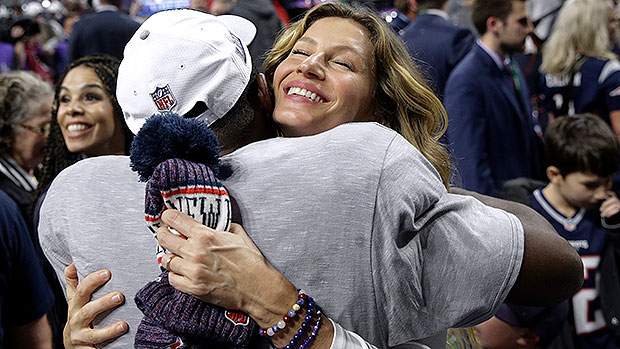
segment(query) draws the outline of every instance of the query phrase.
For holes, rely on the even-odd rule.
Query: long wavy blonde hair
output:
[[[558,75],[568,74],[578,54],[586,56],[613,59],[617,57],[609,50],[610,40],[608,26],[610,6],[610,1],[604,0],[568,0],[563,6],[557,18],[552,32],[543,49],[543,58],[540,70],[549,74]]]
[[[264,63],[263,67],[268,83],[272,85],[275,71],[279,64],[286,59],[297,41],[313,23],[322,18],[333,17],[349,19],[358,23],[367,30],[374,47],[377,83],[373,98],[377,110],[386,125],[399,133],[418,149],[438,171],[444,184],[448,187],[450,178],[450,159],[445,147],[438,142],[439,138],[445,131],[447,123],[447,115],[441,102],[433,93],[425,82],[402,42],[393,32],[382,19],[367,8],[356,8],[340,3],[324,3],[309,10],[302,19],[294,23],[279,36]]]

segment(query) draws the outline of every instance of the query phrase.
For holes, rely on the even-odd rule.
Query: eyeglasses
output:
[[[51,126],[52,125],[48,123],[43,126],[32,126],[24,124],[19,124],[18,126],[35,133],[40,134],[38,135],[48,136],[50,131]]]

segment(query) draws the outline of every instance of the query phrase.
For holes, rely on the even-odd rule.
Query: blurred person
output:
[[[554,28],[544,46],[542,64],[540,68],[543,73],[543,82],[544,106],[550,117],[583,113],[595,113],[611,126],[620,139],[620,65],[615,54],[611,50],[611,45],[617,25],[614,14],[613,2],[609,0],[570,0],[565,2],[556,20]]]
[[[368,337],[370,342],[383,347],[398,345],[413,338],[432,336],[431,342],[438,346],[445,345],[445,331],[442,326],[460,321],[473,322],[490,314],[498,297],[503,299],[508,291],[515,299],[535,299],[544,302],[561,296],[554,291],[573,289],[575,285],[562,286],[552,283],[560,288],[543,295],[537,286],[530,290],[528,285],[534,265],[538,276],[540,263],[525,258],[519,270],[521,283],[517,282],[510,292],[505,277],[512,279],[517,276],[510,272],[500,272],[504,281],[473,283],[455,281],[450,277],[451,285],[447,287],[433,286],[428,284],[442,284],[449,267],[451,276],[471,280],[472,275],[469,271],[463,272],[463,265],[472,264],[472,257],[485,264],[491,260],[480,255],[481,251],[491,251],[497,258],[497,250],[503,250],[501,256],[518,264],[500,263],[495,260],[483,268],[484,272],[478,277],[487,278],[492,270],[516,267],[519,263],[513,260],[515,244],[520,245],[520,233],[512,229],[519,229],[519,223],[504,225],[512,216],[483,205],[467,196],[446,194],[448,172],[447,155],[436,142],[438,135],[431,131],[441,127],[441,119],[446,117],[439,101],[420,79],[402,43],[381,19],[363,10],[356,11],[342,5],[328,4],[314,8],[304,20],[295,24],[279,39],[266,70],[268,79],[272,81],[276,100],[274,120],[279,123],[286,137],[258,142],[231,153],[222,159],[232,167],[232,176],[224,183],[240,205],[240,217],[259,245],[260,249],[275,267],[288,270],[286,275],[297,285],[321,296],[314,297],[331,314],[337,314],[336,320]],[[49,230],[45,236],[54,241],[72,241],[71,245],[50,243],[49,254],[58,260],[58,273],[74,259],[79,264],[78,271],[89,274],[101,267],[105,267],[104,258],[96,257],[104,250],[116,251],[119,244],[129,238],[142,240],[146,234],[133,234],[133,224],[142,224],[142,216],[133,223],[132,217],[139,216],[144,204],[144,186],[135,182],[135,174],[130,171],[127,158],[117,157],[88,159],[69,168],[57,178],[44,205],[41,227]],[[136,122],[157,112],[157,106],[149,95],[160,86],[169,86],[173,96],[186,98],[172,109],[182,115],[200,105],[199,101],[210,101],[221,102],[227,105],[222,111],[218,103],[210,103],[207,107],[220,115],[229,116],[230,106],[234,100],[243,101],[248,98],[251,103],[247,115],[241,114],[244,127],[235,123],[225,124],[225,116],[212,124],[222,143],[224,153],[228,153],[252,140],[257,135],[251,132],[245,135],[246,129],[255,131],[256,127],[248,128],[255,120],[251,113],[262,114],[271,111],[270,107],[255,104],[269,102],[265,81],[257,80],[259,90],[252,84],[252,93],[238,97],[227,93],[226,98],[213,98],[208,91],[241,91],[239,87],[225,89],[205,83],[204,90],[195,81],[215,81],[219,84],[238,79],[214,80],[208,76],[188,77],[183,78],[174,72],[181,66],[188,74],[193,71],[208,74],[209,70],[202,66],[188,66],[182,62],[195,62],[199,60],[189,58],[180,62],[172,61],[160,45],[191,45],[180,33],[177,40],[163,43],[151,28],[147,40],[153,40],[141,50],[128,51],[123,64],[128,64],[127,76],[119,75],[119,97],[123,98],[124,111],[137,131],[141,123]],[[191,218],[166,211],[164,217],[177,219],[173,225],[189,238],[188,242],[192,246],[174,247],[179,241],[171,240],[165,231],[160,230],[158,240],[163,246],[181,255],[171,258],[169,254],[163,261],[165,266],[174,272],[174,278],[185,280],[180,271],[200,261],[192,260],[190,256],[179,251],[187,251],[191,254],[197,251],[205,251],[206,246],[201,246],[200,236],[231,238],[229,251],[236,256],[217,256],[223,260],[237,260],[246,267],[238,268],[244,275],[242,285],[251,288],[246,290],[230,289],[241,291],[242,295],[226,292],[236,299],[252,294],[262,300],[236,303],[230,308],[240,308],[254,303],[258,308],[244,309],[263,326],[280,318],[292,298],[297,299],[297,292],[294,286],[271,268],[244,235],[237,229],[238,234],[213,234],[188,222]],[[127,324],[116,318],[109,319],[104,328],[86,329],[96,315],[84,309],[101,310],[120,304],[122,297],[117,291],[90,302],[90,281],[103,282],[110,277],[99,278],[94,274],[83,279],[87,291],[83,288],[74,294],[67,329],[71,334],[68,338],[69,343],[93,343],[94,338],[114,336],[127,329]],[[545,240],[558,248],[556,257],[564,260],[568,251],[571,257],[560,263],[541,263],[548,266],[568,267],[579,280],[581,276],[581,265],[575,264],[577,257],[564,240],[553,234],[537,230],[545,225],[537,225],[535,230],[524,217],[524,226],[526,230],[527,247],[533,247]],[[457,229],[461,237],[470,225],[461,225],[458,211],[468,216],[460,208],[476,216],[476,230],[484,236],[470,235],[472,239],[458,239],[463,243],[471,243],[475,239],[477,248],[463,248],[458,244],[448,244],[456,253],[445,253],[446,243],[457,238],[453,229],[439,229],[439,225],[455,223],[464,229]],[[123,265],[132,264],[120,261],[128,258],[139,259],[144,258],[135,247],[110,261],[114,268],[112,281],[122,289],[131,291],[130,283],[135,285],[136,275],[135,270],[128,276],[123,274]],[[271,187],[272,183],[280,183],[281,192],[304,203],[291,203],[290,199],[271,198],[269,204],[265,205],[264,185]],[[100,239],[96,237],[100,229],[95,229],[90,224],[106,226],[122,218],[122,230],[112,229],[110,233],[119,238]],[[359,193],[359,188],[364,186],[351,185],[350,176],[342,176],[341,173],[355,173],[360,183],[380,183],[368,188],[369,204],[359,204],[359,199],[367,196]],[[373,123],[352,121],[369,121],[380,116],[369,109],[374,109],[373,105],[377,105],[377,111],[394,129],[398,129],[406,138],[399,136],[393,131]],[[424,236],[430,250],[424,254],[424,271],[416,268],[421,265],[417,259],[420,235]],[[345,227],[346,231],[338,234],[329,233],[322,237],[313,233],[313,239],[302,238],[310,225],[315,233],[338,227]],[[370,246],[376,243],[378,248],[392,249],[394,244],[382,245],[386,239],[403,247],[395,254],[366,251]],[[78,221],[71,220],[71,227],[56,219],[61,211],[79,217],[92,217]],[[328,201],[316,200],[315,193],[311,188],[319,184],[321,195],[328,191],[333,193]],[[296,249],[294,255],[284,256],[281,251],[289,250],[293,240],[297,242],[301,241],[307,247]],[[406,277],[380,272],[369,275],[372,264],[375,268],[405,272]],[[473,294],[466,302],[461,298],[459,302],[444,302],[453,298],[445,293]],[[196,290],[203,290],[202,286],[179,289],[209,302],[208,295],[195,294]],[[414,218],[419,226],[407,228],[392,226],[402,224],[413,224],[413,211],[421,213]],[[394,207],[396,197],[402,197],[404,206],[415,205],[411,209]],[[82,249],[92,240],[97,240],[98,244],[86,254]],[[111,193],[105,197],[87,194],[84,190],[94,190],[99,193]],[[207,57],[199,51],[180,48],[176,50]],[[337,174],[327,176],[321,175],[331,166],[337,170]],[[544,248],[545,253],[538,257],[525,253],[529,258],[550,257],[550,249]],[[78,185],[79,181],[99,183],[104,187]],[[487,285],[495,285],[490,293],[480,289],[480,283]],[[237,70],[217,71],[211,73],[222,77],[227,71],[230,75]],[[377,326],[388,326],[389,340]],[[393,93],[390,82],[397,81],[399,93]],[[424,205],[433,202],[432,213],[417,205]],[[213,302],[228,307],[230,298]],[[470,289],[461,293],[454,289],[451,284]],[[317,153],[316,148],[327,145],[330,151]],[[294,236],[288,233],[272,235],[275,231],[292,232],[303,232]],[[581,282],[570,276],[556,280],[563,283],[569,280]],[[375,205],[375,194],[380,198],[391,198]],[[483,211],[496,217],[487,222],[485,214],[478,215]],[[384,161],[388,163],[389,170],[383,171],[379,168]],[[394,305],[376,306],[376,301],[393,303]],[[121,212],[128,213],[119,218],[118,206],[126,207]],[[328,214],[330,218],[316,219],[316,214]],[[351,239],[358,241],[355,245],[365,246],[361,249],[351,246]],[[439,198],[425,191],[439,190]],[[456,256],[469,262],[465,263],[453,262]],[[290,210],[291,205],[304,207],[304,210]],[[432,198],[410,201],[414,192],[416,197]],[[172,28],[160,25],[166,33],[173,32]],[[495,248],[482,246],[488,243],[502,245]],[[322,280],[337,279],[343,282],[326,283]],[[218,67],[238,67],[238,64],[231,65],[219,64]],[[304,86],[314,93],[302,92],[300,86]],[[440,169],[435,170],[422,153]],[[409,165],[423,159],[423,166]],[[309,265],[298,261],[307,259],[314,261]],[[330,332],[323,332],[321,339],[329,338]],[[372,279],[380,282],[382,286],[375,288]],[[267,290],[269,294],[256,294],[257,290]],[[376,194],[385,191],[398,191],[392,194]],[[65,200],[70,191],[75,199]],[[148,69],[147,65],[157,66],[160,70]],[[412,175],[412,171],[423,171],[422,175]],[[385,238],[371,238],[378,235],[388,234]],[[400,298],[404,289],[411,293]],[[401,215],[411,216],[404,221],[400,220]],[[395,318],[404,319],[401,327],[401,321],[388,321]],[[412,143],[419,147],[421,154],[412,147]],[[137,78],[135,74],[146,74],[145,78]],[[411,105],[417,102],[419,107],[415,111]],[[426,300],[424,306],[417,302],[422,298]],[[409,235],[409,231],[419,231],[420,234]],[[442,269],[441,273],[433,272],[434,268]],[[422,278],[426,281],[411,280],[413,274],[415,279]],[[390,267],[407,264],[406,268]],[[374,100],[366,96],[376,93]],[[497,234],[501,234],[503,238],[493,239]],[[285,337],[272,338],[281,342]],[[375,69],[386,74],[374,74]],[[414,181],[405,185],[399,181]],[[135,241],[129,245],[144,245]],[[338,246],[337,252],[328,246]],[[470,314],[461,316],[455,314],[462,312]],[[376,292],[385,296],[373,297]],[[164,223],[171,224],[171,220],[164,219]],[[421,307],[429,310],[413,311]],[[396,103],[399,108],[388,108]],[[355,210],[356,214],[352,217],[350,210]],[[233,48],[232,57],[238,56]],[[363,155],[367,151],[376,155]],[[119,307],[129,311],[127,305]],[[512,241],[509,247],[502,244]],[[282,217],[282,212],[287,212],[287,217]],[[202,281],[210,282],[195,274]],[[413,124],[410,118],[419,120]],[[426,174],[425,168],[434,174]],[[445,319],[447,313],[453,319]],[[260,309],[263,304],[269,309]],[[360,161],[349,161],[359,157]],[[447,211],[440,209],[444,204]],[[141,42],[137,35],[134,40]],[[356,312],[364,312],[360,317]],[[333,32],[341,33],[334,37]],[[240,130],[244,136],[239,138]],[[425,319],[417,321],[418,316]],[[320,176],[322,181],[315,181]],[[72,288],[76,283],[70,282]],[[105,288],[98,292],[106,292]]]
[[[443,98],[445,85],[449,75],[454,68],[470,50],[475,40],[474,36],[469,29],[457,26],[450,22],[447,13],[448,0],[417,0],[418,8],[418,16],[417,20],[405,28],[401,37],[407,46],[408,51],[418,64],[428,83],[433,89],[435,94]]]
[[[11,34],[15,41],[14,47],[16,66],[17,69],[29,70],[35,73],[48,83],[53,83],[53,72],[47,64],[45,56],[40,43],[40,39],[41,31],[39,23],[35,20],[30,18],[22,18],[14,23],[11,30]]]
[[[54,297],[39,265],[28,230],[16,204],[0,189],[0,261],[2,266],[0,269],[0,347],[9,349],[16,348],[52,349],[52,336],[46,313],[51,307],[54,301]]]
[[[474,0],[452,0],[449,5],[448,12],[449,16],[454,23],[459,26],[468,28],[473,31],[476,29],[472,22],[471,13],[471,8]]]
[[[62,74],[69,63],[68,53],[69,39],[71,35],[73,26],[78,19],[80,18],[80,14],[76,12],[69,12],[62,20],[63,32],[62,37],[55,49],[54,55],[55,59],[55,70],[58,75]]]
[[[247,19],[255,25],[257,31],[254,39],[249,46],[250,54],[256,67],[261,67],[266,54],[273,45],[276,38],[283,26],[281,21],[271,0],[229,0],[232,5],[229,14],[239,16]]]
[[[217,16],[218,15],[226,14],[230,13],[231,10],[233,5],[233,1],[229,0],[215,0],[211,2],[211,4],[209,10],[210,13]]]
[[[61,75],[53,98],[53,110],[47,125],[50,132],[44,154],[39,183],[34,195],[35,202],[34,209],[30,216],[35,230],[36,241],[35,248],[40,254],[44,271],[56,297],[56,303],[49,317],[54,336],[54,340],[57,346],[63,346],[63,329],[66,322],[67,306],[61,286],[52,267],[43,254],[38,237],[38,223],[40,206],[45,197],[48,187],[57,174],[67,167],[83,158],[107,154],[128,154],[133,134],[128,130],[115,97],[116,77],[119,63],[116,58],[105,56],[87,56],[72,62]]]
[[[106,54],[121,59],[123,54],[123,50],[126,44],[139,26],[138,22],[119,10],[121,0],[101,0],[94,13],[82,16],[73,26],[68,48],[68,58],[70,62],[79,58],[90,55],[99,54]]]
[[[397,16],[393,18],[389,24],[392,29],[399,35],[403,35],[405,27],[417,19],[418,13],[418,2],[415,0],[395,0],[394,5],[397,11]]]
[[[43,81],[33,73],[24,71],[15,71],[0,75],[0,188],[4,191],[17,203],[25,218],[30,215],[28,211],[33,199],[33,195],[38,183],[34,174],[43,159],[44,148],[49,131],[52,114],[53,91],[51,85]]]
[[[526,37],[533,29],[528,18],[524,0],[475,0],[472,9],[472,19],[481,36],[470,52],[455,68],[447,81],[444,100],[449,119],[447,133],[458,177],[463,188],[485,194],[494,195],[507,180],[518,177],[530,177],[537,178],[542,175],[541,154],[541,140],[534,130],[528,88],[520,70],[511,59],[511,53],[523,51]]]
[[[568,317],[569,311],[568,301],[562,301],[556,305],[545,307],[539,307],[523,306],[503,303],[492,318],[476,326],[476,332],[483,348],[517,349],[522,348],[547,348],[560,333]]]

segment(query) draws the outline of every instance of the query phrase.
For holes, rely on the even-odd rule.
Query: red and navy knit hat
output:
[[[147,181],[145,199],[145,219],[154,236],[161,223],[161,215],[167,208],[173,208],[187,214],[206,226],[218,231],[228,230],[231,222],[231,206],[229,194],[217,177],[219,148],[216,137],[204,122],[194,119],[185,119],[175,114],[155,115],[148,119],[133,141],[130,156],[132,169],[138,173],[142,181]],[[168,348],[183,342],[178,348],[192,348],[203,347],[201,343],[217,343],[216,347],[246,348],[249,344],[253,334],[257,333],[257,324],[246,315],[203,302],[170,286],[168,282],[168,271],[164,271],[157,280],[149,283],[136,294],[135,302],[145,315],[137,330],[135,346],[142,348]],[[166,252],[163,248],[158,247],[158,263]]]

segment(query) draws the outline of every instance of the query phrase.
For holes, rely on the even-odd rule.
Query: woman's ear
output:
[[[273,97],[270,89],[266,80],[266,76],[262,73],[259,73],[257,77],[258,97],[259,104],[262,110],[271,115],[274,106]]]

